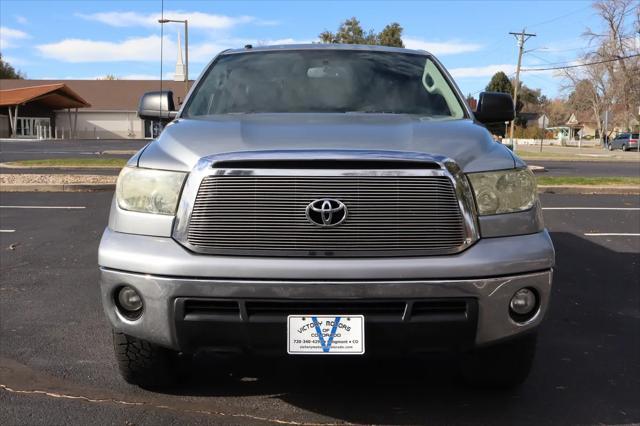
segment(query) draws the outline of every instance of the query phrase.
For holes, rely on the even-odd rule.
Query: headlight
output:
[[[180,193],[186,173],[130,167],[124,167],[121,172],[117,181],[116,196],[119,207],[125,210],[148,213],[171,215],[175,214]]]
[[[470,181],[474,191],[479,214],[482,215],[488,215],[521,211],[531,208],[535,203],[537,199],[537,194],[535,177],[531,171],[526,169],[518,169],[480,173],[472,173],[467,175]]]

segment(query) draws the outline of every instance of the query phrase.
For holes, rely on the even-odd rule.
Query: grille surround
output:
[[[478,239],[470,187],[454,162],[441,162],[436,170],[431,160],[424,169],[416,168],[385,170],[367,168],[358,170],[298,168],[285,170],[265,167],[257,169],[216,168],[215,159],[205,159],[189,176],[179,205],[173,237],[191,251],[205,254],[286,257],[331,257],[428,256],[458,253],[470,246]],[[305,207],[317,198],[336,198],[349,207],[349,218],[339,226],[327,228],[315,227],[305,216]]]

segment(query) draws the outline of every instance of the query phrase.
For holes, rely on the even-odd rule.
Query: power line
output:
[[[546,25],[547,24],[555,22],[561,19],[572,15],[582,11],[586,9],[591,8],[591,5],[589,5],[576,10],[575,10],[548,20],[531,25],[528,26],[528,28]]]
[[[542,71],[555,70],[568,69],[586,66],[606,63],[633,58],[636,57],[640,57],[640,54],[634,54],[632,55],[605,60],[592,62],[588,63],[571,65],[565,66],[554,67],[544,68],[533,68],[521,69],[522,72],[533,71]]]
[[[553,66],[565,64],[569,64],[572,62],[570,61],[565,61],[551,62],[548,60],[540,56],[536,55],[532,53],[528,53],[529,56],[532,56],[544,62],[545,62],[546,65],[551,65]]]

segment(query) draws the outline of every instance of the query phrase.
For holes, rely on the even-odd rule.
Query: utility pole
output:
[[[514,120],[511,121],[510,136],[513,151],[516,151],[516,145],[514,141],[514,135],[515,119],[519,81],[522,57],[524,52],[524,45],[527,40],[532,37],[536,37],[536,34],[530,34],[525,32],[525,28],[519,33],[511,32],[508,34],[514,35],[517,41],[518,49],[519,47],[514,90],[513,98],[514,104]]]

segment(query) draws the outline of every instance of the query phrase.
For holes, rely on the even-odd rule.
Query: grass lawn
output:
[[[620,154],[616,155],[616,153],[611,154],[604,152],[601,154],[587,154],[577,153],[573,154],[552,152],[542,152],[518,150],[517,155],[524,160],[547,160],[570,161],[616,161],[624,156]]]
[[[577,176],[561,177],[547,177],[541,176],[537,178],[538,185],[561,185],[565,186],[572,185],[589,185],[608,186],[612,185],[633,186],[640,186],[640,177],[581,177]]]
[[[640,159],[636,153],[632,152],[612,151],[613,152],[603,150],[598,152],[584,150],[583,152],[575,148],[575,152],[561,152],[548,150],[542,152],[520,148],[515,153],[525,161],[534,160],[578,161],[628,161],[632,162]]]
[[[121,168],[126,165],[127,159],[117,158],[56,158],[54,159],[25,160],[3,163],[4,166],[18,168],[22,167],[29,168]]]

